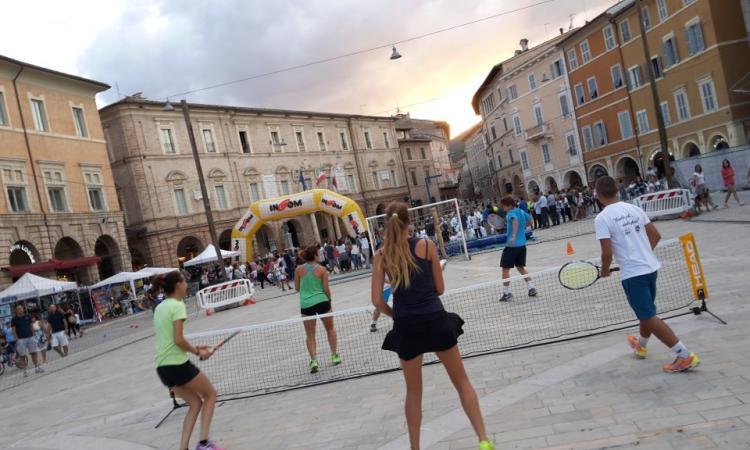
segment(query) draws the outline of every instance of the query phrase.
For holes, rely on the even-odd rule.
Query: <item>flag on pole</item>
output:
[[[335,192],[338,192],[338,188],[336,176],[335,172],[334,170],[332,177],[331,183],[333,187]]]
[[[301,168],[299,171],[299,183],[301,183],[303,192],[304,191],[307,190],[305,182],[303,170]]]
[[[321,171],[316,181],[316,186],[320,186],[327,178],[327,175],[325,171]]]

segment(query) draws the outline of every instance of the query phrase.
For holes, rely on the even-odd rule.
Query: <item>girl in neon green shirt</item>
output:
[[[162,288],[167,298],[158,305],[154,312],[154,327],[156,342],[155,364],[157,373],[163,384],[188,404],[189,408],[183,423],[180,450],[188,450],[189,440],[200,412],[201,416],[200,442],[195,450],[222,450],[218,446],[207,439],[215,406],[217,393],[207,377],[188,359],[187,351],[203,359],[211,357],[210,349],[205,346],[193,346],[184,336],[183,331],[184,323],[187,317],[186,307],[183,301],[187,294],[188,285],[182,274],[178,270],[156,278],[152,285],[152,289],[156,294]]]

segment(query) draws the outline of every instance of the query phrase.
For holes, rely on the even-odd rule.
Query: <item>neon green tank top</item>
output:
[[[308,263],[304,265],[306,272],[300,281],[300,308],[304,309],[329,300],[323,289],[323,284],[322,280],[314,276],[314,270],[316,266]]]

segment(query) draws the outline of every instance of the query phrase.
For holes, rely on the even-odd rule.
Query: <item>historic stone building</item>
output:
[[[396,128],[407,184],[409,188],[409,196],[414,205],[425,204],[455,198],[457,193],[459,171],[452,167],[449,154],[450,128],[448,123],[440,121],[413,119],[407,114],[397,116]],[[430,199],[427,194],[428,188],[430,192]],[[429,179],[429,187],[426,185]]]
[[[490,167],[493,174],[493,184],[503,194],[513,194],[524,198],[527,193],[534,193],[582,185],[585,175],[571,101],[571,91],[558,42],[565,38],[561,29],[561,35],[530,48],[526,39],[520,40],[521,47],[514,56],[494,66],[472,99],[472,106],[477,114],[481,114]]]
[[[399,152],[394,118],[384,117],[251,108],[225,105],[190,104],[191,117],[220,243],[223,248],[229,247],[231,229],[241,215],[253,201],[302,191],[316,186],[334,189],[358,202],[368,216],[382,212],[389,201],[408,199],[409,193]],[[165,104],[132,96],[100,109],[118,193],[126,213],[126,228],[134,264],[175,265],[179,258],[188,259],[199,252],[212,241],[207,227],[198,180],[182,110],[177,104],[174,111],[165,111]],[[256,236],[256,253],[336,239],[343,231],[338,221],[322,212],[264,225]],[[315,236],[312,220],[316,222],[319,236]]]
[[[5,288],[24,273],[32,272],[49,277],[63,277],[86,285],[122,270],[130,270],[130,256],[127,250],[123,218],[115,190],[94,95],[110,88],[106,84],[0,56],[0,181],[2,188],[0,207],[0,287]]]

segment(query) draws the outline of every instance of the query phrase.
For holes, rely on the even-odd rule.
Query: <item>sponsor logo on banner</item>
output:
[[[300,212],[313,209],[314,205],[314,198],[312,192],[308,193],[302,193],[290,196],[282,197],[278,199],[273,199],[263,202],[260,206],[260,211],[261,217],[265,220],[275,217],[280,214],[285,214],[291,211],[299,210]]]
[[[708,298],[708,294],[707,287],[697,247],[692,233],[690,233],[679,237],[683,247],[684,255],[696,299],[701,300]]]
[[[349,213],[347,217],[347,221],[352,230],[353,230],[355,234],[359,235],[362,231],[362,224],[357,214],[353,213]]]
[[[239,261],[247,261],[247,253],[246,238],[232,238],[231,243],[231,251],[235,251],[240,253]]]
[[[300,199],[293,200],[291,199],[285,199],[279,202],[269,205],[269,211],[276,211],[281,212],[287,209],[296,208],[303,206],[303,201]]]
[[[336,212],[342,211],[344,207],[344,202],[339,200],[334,199],[324,195],[321,199],[320,203],[322,208],[326,209],[330,209]]]
[[[237,231],[244,233],[248,233],[259,220],[259,218],[251,211],[247,211],[243,216],[236,226]]]

